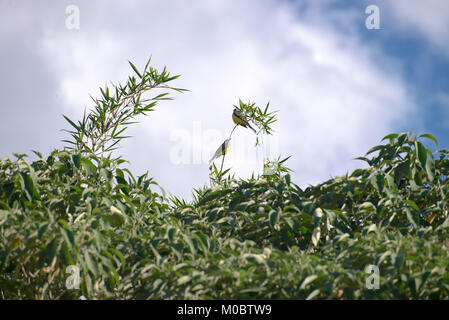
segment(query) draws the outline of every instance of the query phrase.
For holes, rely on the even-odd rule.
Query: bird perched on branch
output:
[[[210,163],[221,156],[223,156],[229,152],[230,148],[230,140],[232,139],[228,138],[230,139],[226,139],[216,151],[214,155],[210,161],[208,162]]]
[[[236,125],[240,125],[246,128],[248,128],[248,127],[254,131],[256,133],[257,133],[255,129],[252,127],[250,125],[246,117],[236,108],[235,108],[233,112],[232,117],[233,120]]]

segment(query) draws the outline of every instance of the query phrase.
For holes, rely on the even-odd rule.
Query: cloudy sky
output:
[[[352,170],[364,164],[355,160],[391,132],[431,133],[437,137],[442,148],[449,148],[449,0],[334,1],[330,0],[306,1],[255,0],[251,1],[210,0],[168,1],[144,0],[113,1],[99,0],[44,1],[0,0],[0,157],[9,156],[14,152],[31,154],[32,149],[48,154],[52,149],[65,147],[61,140],[69,138],[61,129],[68,128],[62,114],[78,120],[85,109],[92,107],[90,96],[99,97],[99,86],[122,82],[132,73],[127,60],[142,68],[151,55],[153,67],[166,67],[173,74],[182,74],[173,85],[191,90],[185,93],[172,95],[176,100],[161,103],[154,112],[128,130],[134,137],[123,142],[118,152],[129,161],[128,167],[138,176],[146,171],[168,191],[178,196],[190,198],[191,189],[208,183],[208,160],[232,128],[231,112],[239,98],[278,110],[278,122],[274,125],[275,133],[264,145],[271,158],[292,156],[286,164],[294,170],[293,179],[299,185],[306,186]],[[254,133],[239,127],[233,135],[231,154],[226,158],[225,167],[231,166],[236,176],[246,177],[260,169],[258,161],[263,151],[254,147]],[[366,29],[368,5],[379,7],[380,29]],[[73,28],[77,13],[79,13],[79,28]]]

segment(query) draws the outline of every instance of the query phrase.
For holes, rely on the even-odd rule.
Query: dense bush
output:
[[[448,150],[428,151],[422,140],[438,142],[431,134],[416,138],[404,133],[387,135],[384,144],[372,148],[363,159],[367,167],[303,190],[292,182],[287,170],[280,170],[271,175],[243,180],[220,176],[209,185],[195,191],[191,203],[174,197],[167,198],[164,191],[147,174],[136,177],[125,167],[122,159],[104,155],[120,138],[117,133],[124,117],[113,121],[105,115],[116,110],[127,111],[130,118],[148,111],[164,96],[158,95],[139,110],[141,93],[175,78],[146,67],[143,73],[136,72],[141,82],[131,79],[126,87],[118,87],[115,97],[110,97],[107,89],[103,90],[103,101],[97,100],[97,117],[86,116],[77,124],[69,120],[73,128],[73,148],[53,152],[46,158],[36,151],[39,160],[29,163],[25,154],[0,159],[0,299],[77,299],[84,296],[90,299],[313,299],[449,299],[449,254],[449,224],[447,203],[449,163]],[[366,287],[368,265],[377,265],[381,273],[379,290]],[[80,289],[67,289],[68,268],[72,264],[81,269]],[[114,130],[114,134],[104,134],[94,123],[110,120],[109,130]]]

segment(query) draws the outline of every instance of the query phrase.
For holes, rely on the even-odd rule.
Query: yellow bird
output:
[[[246,128],[248,127],[254,131],[256,133],[257,133],[256,130],[252,127],[250,125],[248,121],[244,115],[237,109],[235,108],[232,115],[232,118],[235,124],[240,125]]]
[[[214,160],[228,153],[230,149],[230,140],[232,139],[228,138],[230,139],[226,139],[216,151],[214,155],[210,161],[208,162],[210,163]]]

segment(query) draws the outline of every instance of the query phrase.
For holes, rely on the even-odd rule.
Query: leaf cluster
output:
[[[99,155],[105,154],[111,152],[116,149],[120,141],[130,137],[123,134],[130,124],[136,123],[136,117],[140,115],[145,115],[149,112],[153,111],[159,101],[168,100],[173,100],[169,95],[168,90],[173,90],[178,92],[182,92],[187,90],[169,86],[168,83],[178,78],[179,75],[171,76],[169,72],[165,68],[160,72],[150,66],[151,57],[144,67],[143,71],[139,71],[133,63],[128,61],[136,76],[129,76],[125,85],[116,85],[112,84],[112,90],[107,86],[100,88],[101,94],[101,98],[92,98],[94,103],[94,107],[87,115],[85,111],[83,118],[77,123],[64,115],[64,117],[73,129],[71,130],[63,130],[71,134],[72,140],[63,140],[70,145],[67,149],[81,152],[87,152]],[[143,94],[156,89],[165,89],[165,91],[146,98]]]
[[[361,158],[368,166],[303,189],[293,182],[285,159],[278,158],[269,175],[242,180],[230,175],[226,177],[213,165],[213,185],[194,189],[193,200],[189,201],[173,196],[167,197],[165,191],[147,174],[136,176],[124,166],[126,162],[109,154],[124,137],[123,133],[136,116],[152,111],[158,101],[169,99],[166,92],[147,99],[141,95],[146,91],[157,88],[183,90],[169,87],[166,83],[174,79],[164,70],[161,74],[147,64],[142,73],[130,62],[137,77],[130,77],[125,86],[116,86],[112,95],[108,88],[102,89],[102,99],[95,100],[96,107],[78,123],[66,118],[73,128],[71,146],[65,150],[54,150],[47,158],[35,150],[38,160],[30,163],[26,154],[15,154],[15,159],[0,158],[0,299],[78,299],[83,296],[89,299],[449,299],[448,257],[449,239],[448,194],[449,184],[449,150],[440,149],[433,152],[425,146],[424,138],[438,144],[437,139],[428,133],[415,138],[405,133],[387,135],[378,146],[373,147]],[[270,134],[275,115],[252,104],[239,102],[239,108],[266,133]],[[380,271],[380,289],[368,289],[366,267],[376,265]],[[68,266],[77,266],[80,271],[80,290],[66,287]]]
[[[25,155],[17,155],[17,160],[0,159],[0,296],[4,299],[20,298],[47,299],[76,299],[83,295],[90,299],[375,299],[447,299],[449,295],[447,272],[449,239],[449,220],[447,215],[448,151],[440,150],[432,156],[435,175],[432,181],[422,165],[424,159],[419,150],[420,139],[399,135],[377,149],[378,154],[369,158],[370,166],[304,189],[293,183],[289,174],[279,175],[277,179],[253,178],[241,180],[230,177],[215,186],[196,189],[192,202],[174,197],[166,199],[165,192],[146,174],[135,178],[127,168],[119,169],[114,161],[67,151],[54,151],[48,158],[28,163]],[[65,288],[66,267],[77,264],[81,271],[80,291]],[[366,287],[366,267],[372,263],[380,268],[380,290],[371,290]],[[413,168],[421,174],[422,184],[417,183]],[[405,151],[391,158],[390,152],[399,148]]]

